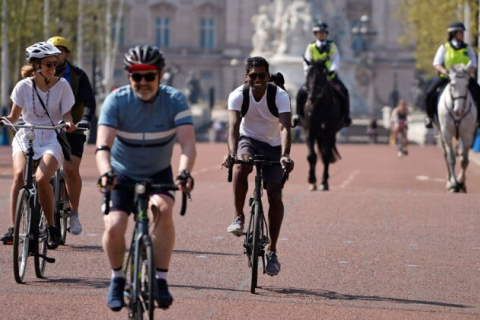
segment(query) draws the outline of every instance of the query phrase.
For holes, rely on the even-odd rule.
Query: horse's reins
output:
[[[453,111],[449,109],[447,105],[446,104],[446,108],[455,125],[455,137],[458,141],[459,137],[459,127],[461,122],[466,116],[470,111],[472,106],[471,102],[468,109],[459,119],[456,119],[454,113],[453,115]],[[456,99],[457,100],[462,100],[463,98],[463,108],[461,109],[464,109],[467,101],[469,91],[467,86],[467,89],[466,94],[467,95],[454,97],[453,94],[451,85],[450,84],[449,88],[450,97],[454,103]]]

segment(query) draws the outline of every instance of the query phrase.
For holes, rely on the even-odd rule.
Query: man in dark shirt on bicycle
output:
[[[228,100],[229,120],[228,153],[224,160],[224,166],[229,167],[229,157],[238,158],[245,160],[252,157],[256,154],[264,155],[266,160],[282,162],[282,167],[264,167],[264,187],[267,191],[269,204],[268,221],[270,240],[267,250],[267,260],[266,273],[272,276],[280,272],[281,266],[276,254],[277,250],[276,246],[280,231],[284,213],[281,182],[285,170],[292,171],[293,165],[286,166],[291,162],[290,158],[291,138],[291,115],[290,100],[286,91],[279,87],[276,88],[275,104],[279,114],[274,116],[267,105],[267,83],[273,80],[269,73],[269,63],[262,57],[248,57],[246,61],[246,82],[249,86],[248,99],[250,98],[248,112],[242,117],[241,113],[244,96],[243,95],[244,85],[240,86],[231,93]],[[252,166],[238,165],[233,177],[235,216],[233,223],[228,227],[227,231],[238,236],[243,235],[245,220],[243,209],[248,188],[248,176],[252,171]]]
[[[99,171],[102,175],[102,185],[108,188],[106,181],[112,170],[117,184],[134,184],[148,178],[152,179],[154,184],[174,184],[171,163],[173,145],[177,140],[181,147],[180,161],[178,166],[179,174],[174,182],[183,190],[188,191],[193,188],[193,180],[189,173],[192,169],[196,155],[195,139],[192,116],[184,95],[179,91],[171,87],[160,85],[165,63],[162,54],[157,48],[145,45],[132,48],[125,54],[124,65],[128,73],[130,85],[119,88],[110,94],[103,104],[98,124],[96,160]],[[107,299],[108,307],[114,311],[119,311],[124,305],[123,293],[125,285],[125,275],[122,269],[125,249],[125,234],[129,213],[133,211],[134,197],[134,190],[115,190],[111,191],[110,213],[104,216],[105,230],[103,238],[103,247],[107,254],[112,270],[112,278]],[[151,234],[153,242],[157,282],[154,297],[160,308],[168,308],[173,301],[166,280],[175,237],[172,215],[174,200],[173,194],[165,192],[151,195],[149,205],[152,223]],[[182,186],[181,177],[186,177],[186,187]]]

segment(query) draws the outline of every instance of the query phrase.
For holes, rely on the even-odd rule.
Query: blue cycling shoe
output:
[[[125,278],[118,277],[114,277],[111,281],[107,297],[107,304],[109,308],[113,311],[117,312],[121,310],[123,308],[124,304],[124,290],[126,281]]]

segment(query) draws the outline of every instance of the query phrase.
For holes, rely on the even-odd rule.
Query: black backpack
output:
[[[279,116],[278,109],[275,100],[276,100],[277,86],[281,88],[286,91],[284,85],[285,81],[283,75],[280,73],[271,75],[271,83],[267,83],[267,105],[269,110],[272,115],[278,118]],[[243,100],[241,110],[241,117],[245,116],[249,108],[250,98],[249,93],[250,87],[247,82],[243,88]]]

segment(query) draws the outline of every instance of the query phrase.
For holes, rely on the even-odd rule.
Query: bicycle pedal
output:
[[[51,258],[44,255],[39,254],[38,256],[42,258],[48,263],[55,263],[56,261],[56,259],[55,258]]]

